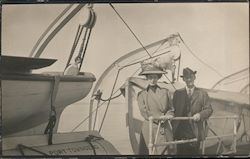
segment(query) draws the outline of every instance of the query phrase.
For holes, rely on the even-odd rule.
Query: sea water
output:
[[[104,120],[102,128],[100,133],[103,138],[108,141],[112,143],[115,148],[122,154],[133,155],[133,151],[130,143],[129,136],[129,131],[127,126],[126,125],[126,114],[127,110],[125,106],[125,103],[111,103],[109,106],[106,116]],[[59,132],[71,132],[79,123],[85,119],[85,122],[83,123],[76,129],[73,131],[84,131],[88,130],[88,119],[86,120],[89,114],[89,103],[79,102],[69,106],[64,110],[60,119],[60,123],[58,129]],[[100,113],[96,124],[99,128],[100,127],[106,107],[106,105],[104,105],[98,109]]]

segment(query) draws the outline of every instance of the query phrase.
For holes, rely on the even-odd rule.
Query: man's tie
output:
[[[192,94],[191,93],[191,89],[188,89],[188,97],[191,98]]]

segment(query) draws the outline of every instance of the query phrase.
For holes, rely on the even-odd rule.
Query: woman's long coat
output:
[[[172,102],[169,91],[167,89],[156,86],[155,87],[149,86],[144,90],[138,93],[138,103],[140,110],[141,114],[144,118],[145,120],[143,122],[142,126],[140,142],[139,149],[139,154],[147,155],[148,151],[147,147],[149,143],[149,118],[150,116],[157,117],[162,116],[166,114],[174,115],[174,110]],[[162,124],[161,125],[158,138],[156,143],[160,143],[173,140],[173,135],[171,126],[168,121],[167,121]],[[174,145],[170,145],[172,146],[165,146],[157,147],[155,150],[155,154],[173,154],[175,150]],[[157,130],[159,120],[154,120],[153,127],[153,144],[155,141],[155,137]]]

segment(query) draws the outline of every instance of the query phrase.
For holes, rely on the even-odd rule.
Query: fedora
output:
[[[198,71],[193,71],[193,70],[187,67],[183,69],[183,75],[179,76],[183,78],[184,77],[189,77],[193,74],[194,76],[197,72]]]

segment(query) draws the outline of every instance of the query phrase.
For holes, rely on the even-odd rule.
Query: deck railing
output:
[[[155,142],[153,144],[153,120],[168,120],[168,121],[170,125],[171,126],[170,120],[193,120],[195,118],[191,117],[175,117],[171,119],[169,120],[164,116],[156,117],[151,117],[153,116],[149,117],[149,145],[148,143],[149,153],[151,155],[153,155],[155,150],[155,147],[162,146],[164,146],[174,144],[182,144],[186,143],[197,142],[197,138],[190,139],[184,140],[179,140],[164,142],[156,144],[158,143],[156,143],[159,132],[159,130],[161,122],[159,122],[155,138]],[[235,153],[236,153],[236,144],[237,126],[237,122],[238,116],[236,115],[232,115],[234,116],[218,116],[210,117],[209,120],[214,119],[232,119],[234,120],[233,125],[233,132],[228,134],[218,135],[206,137],[204,141],[202,141],[202,153],[204,156],[205,152],[205,144],[207,140],[211,140],[215,139],[228,137],[232,136],[233,138],[232,151],[230,152]]]

